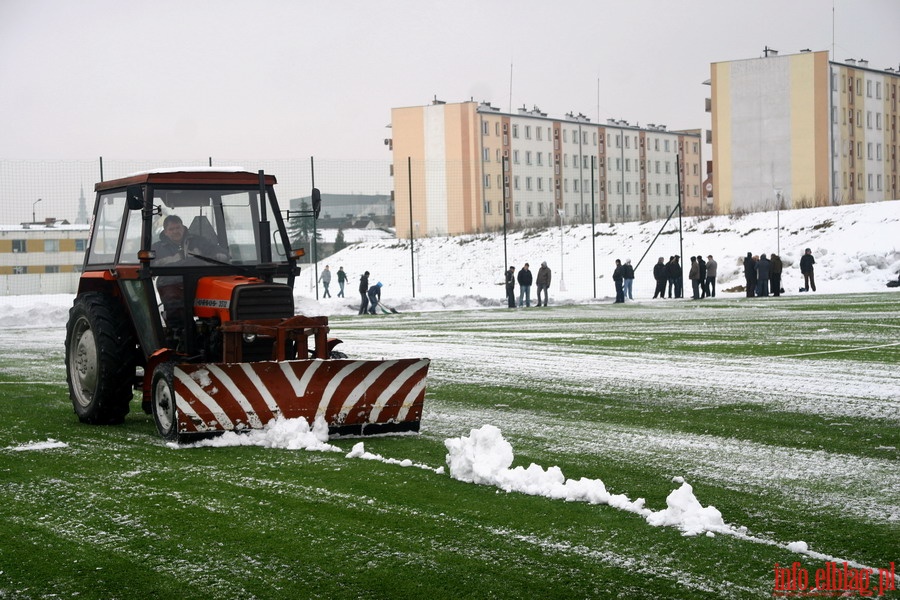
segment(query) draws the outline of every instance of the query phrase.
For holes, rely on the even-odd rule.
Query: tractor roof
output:
[[[149,184],[162,185],[236,185],[249,186],[258,185],[259,181],[258,173],[249,172],[239,168],[221,167],[217,168],[207,167],[191,167],[189,168],[159,169],[131,174],[123,178],[101,182],[95,184],[95,192],[103,191],[133,185]],[[275,175],[265,175],[265,185],[269,186],[277,183]]]

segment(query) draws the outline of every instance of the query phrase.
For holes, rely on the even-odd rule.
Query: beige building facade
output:
[[[894,70],[879,71],[857,61],[831,62],[827,51],[782,55],[770,50],[761,58],[711,64],[711,97],[713,160],[713,201],[716,214],[769,210],[779,207],[807,207],[897,199],[897,89],[900,77]]]
[[[431,105],[393,109],[391,123],[397,236],[402,238],[497,231],[505,227],[644,220],[668,217],[678,204],[680,189],[685,214],[700,214],[711,210],[700,187],[703,180],[701,130],[671,131],[659,125],[640,126],[612,120],[597,125],[584,116],[570,114],[561,119],[549,117],[536,108],[506,113],[484,102],[446,103],[436,100]]]

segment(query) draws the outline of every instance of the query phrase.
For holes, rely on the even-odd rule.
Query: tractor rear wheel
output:
[[[178,441],[178,428],[176,404],[176,398],[174,390],[174,368],[173,363],[161,363],[155,370],[153,374],[151,391],[152,397],[152,411],[159,434],[165,439],[171,441]]]
[[[66,354],[67,382],[75,413],[81,422],[91,424],[117,424],[122,422],[129,411],[129,404],[133,395],[133,382],[135,374],[135,340],[130,324],[123,307],[107,295],[96,291],[77,296],[69,313],[65,346]]]

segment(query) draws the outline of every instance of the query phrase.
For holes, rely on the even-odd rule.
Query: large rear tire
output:
[[[74,410],[81,422],[91,424],[117,424],[123,422],[130,409],[129,404],[133,395],[133,384],[135,373],[135,339],[123,307],[110,297],[98,292],[91,292],[77,296],[69,313],[65,346],[66,354],[67,383]]]
[[[161,363],[155,370],[153,374],[151,391],[152,397],[152,411],[159,434],[165,439],[171,441],[178,441],[178,428],[176,404],[176,398],[174,390],[174,367],[172,363]]]

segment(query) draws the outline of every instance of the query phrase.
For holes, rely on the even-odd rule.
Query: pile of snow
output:
[[[514,456],[511,444],[503,438],[501,431],[493,425],[485,425],[478,429],[472,429],[469,435],[444,440],[448,451],[447,460],[451,478],[482,485],[492,485],[508,492],[516,492],[559,500],[586,502],[592,504],[603,504],[643,516],[652,526],[673,526],[681,529],[686,536],[717,532],[722,533],[737,533],[736,529],[726,525],[720,512],[713,506],[704,507],[693,493],[692,487],[681,478],[676,478],[682,485],[667,496],[667,508],[660,511],[647,510],[643,497],[632,501],[624,494],[610,494],[602,480],[585,478],[574,480],[565,478],[561,470],[556,466],[545,469],[533,463],[527,468],[520,467],[511,468]]]
[[[16,452],[23,451],[40,451],[68,447],[67,443],[55,440],[52,438],[42,442],[32,442],[16,446],[10,446],[5,449]]]
[[[167,444],[170,448],[177,449],[209,447],[253,446],[293,450],[342,452],[342,449],[328,443],[328,426],[322,417],[315,419],[312,428],[304,418],[288,419],[280,417],[271,421],[262,428],[240,433],[229,431],[215,437],[188,444],[179,444],[173,441]]]

